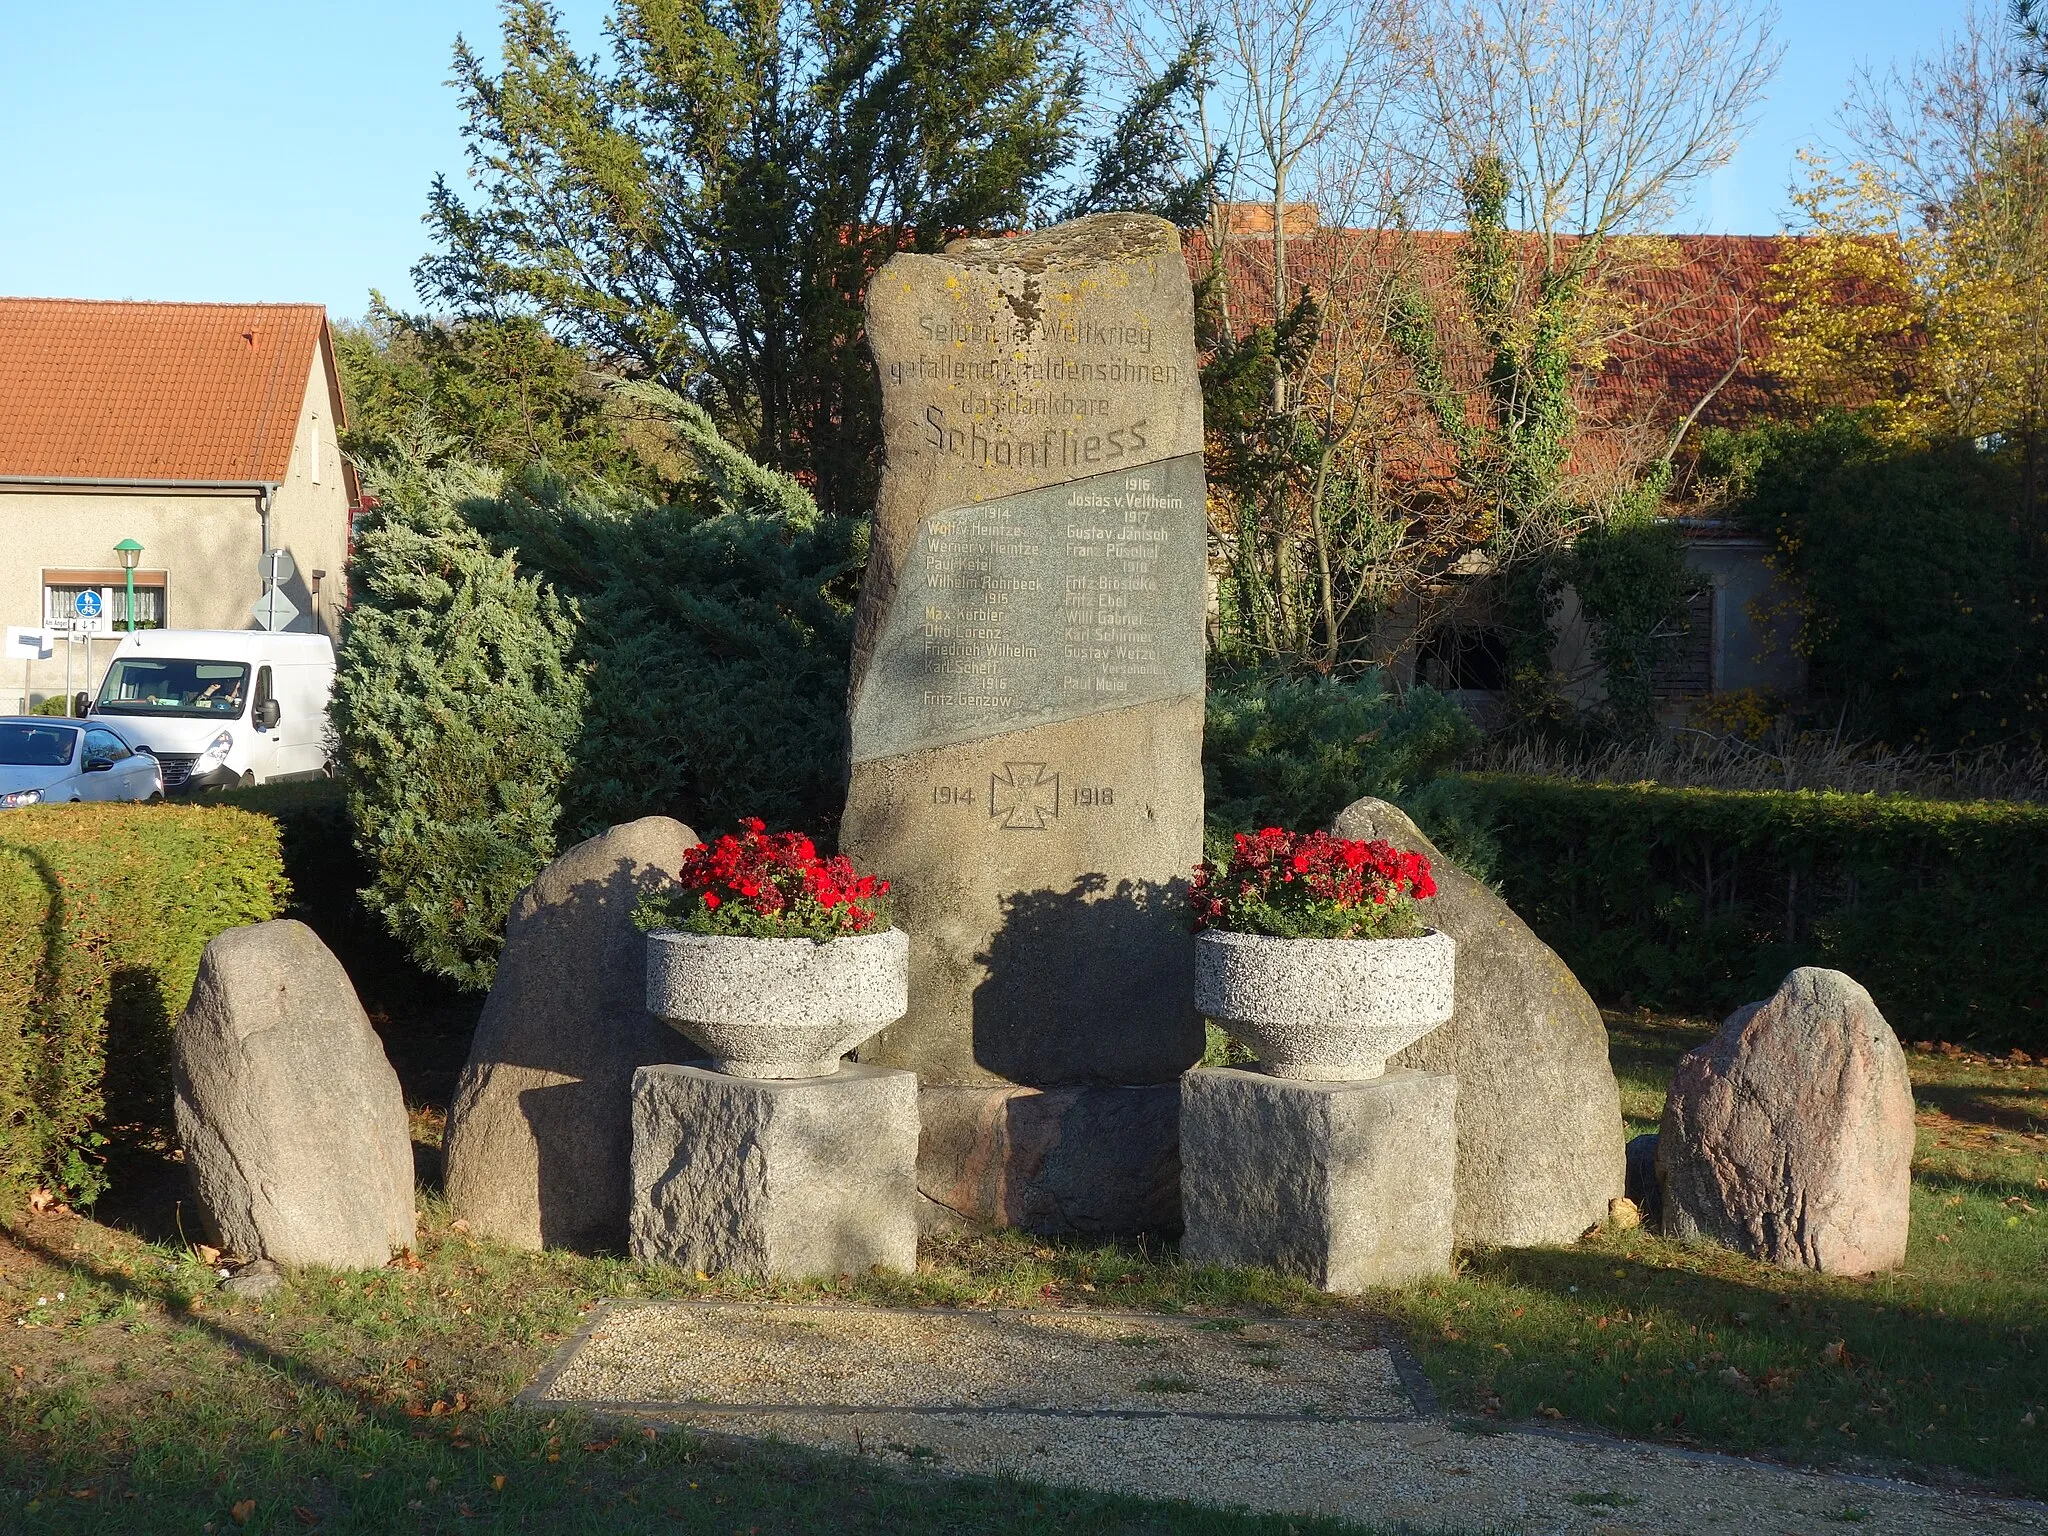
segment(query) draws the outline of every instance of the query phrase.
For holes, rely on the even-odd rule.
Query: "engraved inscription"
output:
[[[1202,690],[1205,535],[1200,456],[1191,455],[935,513],[923,521],[853,706],[853,758],[860,762]]]
[[[1154,328],[1145,322],[1046,317],[1042,292],[1020,311],[1007,305],[985,316],[921,315],[916,322],[918,355],[889,361],[884,374],[891,386],[929,387],[937,396],[921,410],[920,449],[966,461],[990,472],[1089,474],[1154,459],[1162,431],[1149,415],[1133,415],[1134,391],[1177,390],[1190,383],[1184,362],[1155,347]]]

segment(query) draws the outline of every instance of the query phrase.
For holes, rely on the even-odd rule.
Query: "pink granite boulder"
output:
[[[1792,971],[1773,997],[1734,1012],[1712,1040],[1683,1057],[1674,1075],[1656,1148],[1665,1233],[1683,1240],[1711,1240],[1786,1268],[1856,1275],[1898,1266],[1906,1253],[1914,1130],[1912,1093],[1903,1048],[1867,992],[1847,975],[1818,967]]]

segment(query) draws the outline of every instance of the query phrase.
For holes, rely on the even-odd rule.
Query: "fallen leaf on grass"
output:
[[[412,1272],[423,1271],[426,1267],[424,1263],[416,1257],[410,1247],[405,1247],[390,1260],[387,1267]]]
[[[464,1219],[458,1218],[451,1222],[449,1231],[468,1236],[472,1231],[470,1224]]]
[[[230,1517],[236,1525],[244,1525],[253,1517],[256,1507],[256,1502],[252,1497],[234,1503],[230,1509]]]
[[[319,1524],[321,1517],[308,1507],[301,1505],[294,1505],[292,1511],[300,1523],[309,1527]]]
[[[583,1445],[583,1450],[587,1453],[600,1453],[610,1449],[618,1443],[617,1437],[589,1442]]]
[[[56,1203],[56,1198],[53,1192],[47,1188],[39,1187],[31,1191],[28,1198],[28,1207],[32,1214],[42,1214],[49,1211]]]
[[[1546,1405],[1539,1407],[1538,1413],[1548,1419],[1559,1420],[1564,1417],[1561,1411],[1551,1406]]]
[[[492,1477],[491,1483],[494,1491],[501,1491],[504,1487],[506,1482],[506,1478],[504,1474],[497,1474]]]
[[[1852,1363],[1852,1357],[1846,1347],[1845,1341],[1838,1339],[1827,1344],[1820,1352],[1822,1363],[1846,1367]]]

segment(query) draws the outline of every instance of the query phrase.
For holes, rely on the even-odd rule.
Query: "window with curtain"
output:
[[[126,580],[109,581],[101,580],[82,581],[57,579],[45,582],[44,618],[47,623],[68,622],[73,615],[75,598],[83,591],[109,592],[107,611],[112,631],[126,632],[128,628]],[[139,578],[135,588],[135,629],[156,629],[166,627],[166,583],[163,577],[154,574],[147,582]]]

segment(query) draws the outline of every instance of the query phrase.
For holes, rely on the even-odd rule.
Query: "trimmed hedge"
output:
[[[0,1199],[43,1185],[79,1203],[93,1199],[105,1183],[95,1151],[103,1121],[162,1116],[168,1104],[170,1032],[188,997],[205,943],[228,928],[274,917],[288,894],[274,821],[225,807],[82,805],[25,808],[0,815]]]
[[[1599,998],[1716,1014],[1769,995],[1790,968],[1811,964],[1843,970],[1865,985],[1902,1036],[2037,1047],[2048,1041],[2048,807],[2010,802],[1951,802],[1827,792],[1761,792],[1598,784],[1498,775],[1466,775],[1434,785],[1412,807],[1427,826],[1454,825],[1470,845],[1478,828],[1503,895]]]

